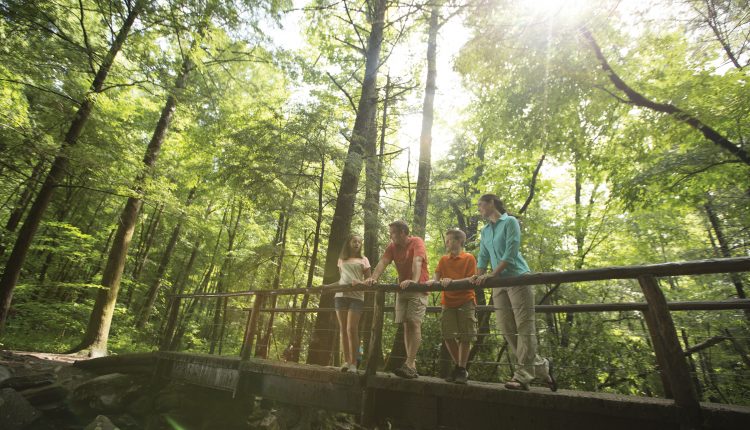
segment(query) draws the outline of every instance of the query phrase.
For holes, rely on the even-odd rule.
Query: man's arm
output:
[[[422,264],[424,258],[420,256],[416,256],[413,258],[412,271],[412,279],[406,280],[400,283],[400,288],[403,289],[407,288],[410,284],[419,282],[421,276]]]
[[[385,256],[380,259],[373,272],[371,277],[369,277],[362,282],[368,286],[372,286],[378,282],[379,278],[383,273],[388,265],[393,261]]]

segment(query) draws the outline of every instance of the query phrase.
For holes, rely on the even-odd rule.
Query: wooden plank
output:
[[[698,397],[690,376],[689,367],[678,339],[675,327],[667,306],[666,298],[661,290],[655,277],[648,275],[639,277],[639,283],[649,306],[646,320],[651,336],[657,358],[662,367],[662,373],[666,374],[676,405],[680,411],[681,423],[681,429],[697,429],[702,427],[701,411]]]

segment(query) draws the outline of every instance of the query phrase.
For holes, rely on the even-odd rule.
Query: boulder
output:
[[[8,367],[0,365],[0,384],[6,380],[12,377],[13,373],[12,372]]]
[[[53,384],[55,381],[54,375],[50,373],[36,373],[23,376],[19,376],[9,377],[0,383],[0,389],[9,388],[19,391]]]
[[[40,418],[42,414],[31,405],[21,394],[14,390],[9,388],[0,390],[0,428],[4,430],[20,430],[28,427]]]
[[[35,388],[31,388],[21,391],[21,393],[33,406],[38,406],[63,403],[66,399],[69,393],[67,389],[58,384],[44,386]]]
[[[148,385],[148,379],[144,377],[115,373],[97,377],[83,383],[76,387],[71,394],[69,402],[72,410],[79,415],[88,416],[106,413],[121,413],[130,402],[139,396],[140,392]]]

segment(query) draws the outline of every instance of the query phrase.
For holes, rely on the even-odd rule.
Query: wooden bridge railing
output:
[[[650,335],[665,392],[673,399],[683,421],[683,428],[699,428],[702,421],[698,395],[692,381],[684,352],[681,347],[670,311],[685,310],[708,310],[743,309],[750,316],[750,300],[743,299],[727,301],[677,302],[668,302],[658,284],[657,278],[663,277],[734,273],[750,271],[750,257],[706,260],[636,266],[616,267],[560,272],[537,273],[516,277],[488,279],[481,289],[527,285],[559,284],[622,279],[637,280],[646,300],[642,303],[581,304],[577,305],[540,305],[536,307],[538,312],[592,312],[633,310],[642,312]],[[311,312],[332,311],[332,309],[313,309],[263,308],[267,297],[275,295],[322,294],[356,290],[361,291],[375,291],[375,298],[368,358],[364,376],[374,375],[379,361],[375,357],[382,357],[382,341],[385,306],[385,294],[399,291],[397,284],[382,284],[369,287],[332,285],[310,288],[294,288],[271,290],[257,290],[227,293],[184,294],[171,297],[170,309],[161,344],[161,350],[168,350],[175,331],[181,300],[188,298],[214,298],[224,300],[224,307],[229,297],[256,296],[247,319],[241,353],[242,359],[249,359],[261,312]],[[406,290],[428,292],[444,290],[438,285],[414,284]],[[466,290],[477,288],[467,282],[453,282],[446,290]],[[364,423],[372,422],[369,412],[368,392],[366,390],[362,418]],[[493,307],[479,307],[478,310],[491,310]]]

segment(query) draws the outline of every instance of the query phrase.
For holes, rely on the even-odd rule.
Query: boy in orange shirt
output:
[[[468,372],[466,368],[471,343],[476,336],[475,293],[473,289],[458,291],[442,291],[441,296],[441,302],[443,306],[441,317],[441,329],[445,344],[455,364],[454,371],[446,378],[446,382],[454,382],[460,384],[466,384],[468,379]],[[443,256],[439,261],[432,284],[439,282],[445,288],[454,280],[459,281],[475,276],[477,264],[473,255],[463,251],[463,246],[466,239],[465,233],[458,229],[449,229],[445,235],[445,243],[448,254]]]

